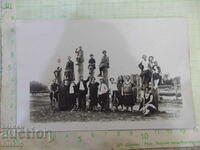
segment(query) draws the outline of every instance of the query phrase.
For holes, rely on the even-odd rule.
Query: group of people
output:
[[[75,81],[64,80],[62,85],[58,85],[54,79],[51,85],[51,95],[50,93],[51,105],[54,96],[57,100],[59,95],[59,100],[61,101],[60,105],[65,106],[66,106],[65,109],[70,110],[81,110],[96,111],[100,110],[103,111],[118,110],[118,107],[121,106],[122,111],[125,106],[127,111],[129,110],[129,106],[133,111],[133,105],[134,107],[137,97],[137,95],[136,84],[132,83],[129,75],[127,75],[124,79],[120,80],[121,76],[120,76],[118,81],[115,81],[114,77],[109,79],[110,83],[110,89],[108,86],[105,82],[103,77],[99,77],[99,83],[94,76],[89,76],[85,81],[81,75],[80,81],[77,82],[79,83],[75,83]],[[87,96],[88,94],[89,104],[87,108],[87,105]]]
[[[83,51],[81,46],[75,50],[76,56],[76,64],[78,67],[78,80],[80,80],[80,77],[83,76],[84,68],[84,61],[85,63],[84,55],[84,51]],[[101,61],[99,65],[99,75],[97,76],[103,76],[105,78],[109,77],[108,76],[109,60],[109,56],[108,58],[106,50],[103,50],[103,55]],[[74,81],[75,80],[74,71],[74,62],[72,61],[70,56],[69,55],[68,60],[65,69],[65,79],[70,81]],[[96,67],[96,61],[93,54],[90,54],[90,58],[88,62],[89,75],[90,75],[91,77],[95,75],[94,74]]]
[[[161,70],[156,61],[155,62],[153,56],[149,56],[149,58],[145,55],[142,56],[142,60],[139,66],[141,72],[140,76],[141,82],[140,90],[138,90],[138,84],[136,78],[132,79],[130,75],[123,76],[119,76],[117,80],[112,77],[108,80],[108,70],[110,66],[109,62],[109,58],[105,50],[102,51],[103,55],[100,63],[99,64],[99,81],[97,81],[94,75],[96,67],[96,62],[92,53],[88,62],[89,75],[88,78],[84,81],[83,73],[84,53],[81,46],[75,50],[76,56],[76,65],[78,65],[78,81],[79,82],[75,83],[74,67],[74,63],[69,55],[66,65],[64,73],[64,78],[62,81],[62,68],[58,67],[54,72],[55,78],[51,86],[51,90],[50,94],[51,104],[53,99],[60,100],[59,105],[65,109],[73,111],[77,110],[98,111],[108,111],[112,110],[114,111],[119,110],[120,106],[122,111],[136,111],[133,108],[137,101],[138,95],[139,93],[141,98],[140,102],[139,109],[144,115],[148,115],[157,111],[158,111],[157,92],[158,86],[161,81]]]
[[[142,100],[139,107],[139,110],[143,112],[144,115],[147,115],[154,112],[158,111],[158,98],[159,100],[158,91],[158,85],[160,85],[162,80],[161,71],[161,69],[157,61],[154,61],[154,57],[152,56],[147,57],[147,55],[143,55],[142,58],[142,60],[138,66],[140,68],[141,72],[140,76],[141,78],[142,84],[141,82]]]

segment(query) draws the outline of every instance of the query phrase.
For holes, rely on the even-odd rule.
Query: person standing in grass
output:
[[[77,106],[76,103],[76,85],[74,81],[72,81],[69,86],[69,98],[71,102],[71,106],[70,106],[72,110],[75,110]]]
[[[135,104],[134,96],[133,94],[133,90],[134,86],[130,79],[130,77],[128,74],[125,78],[125,80],[122,86],[122,94],[124,106],[126,107],[126,111],[128,111],[128,108],[131,107],[131,111],[133,111],[133,107]]]
[[[90,98],[89,110],[97,110],[98,98],[98,89],[99,83],[95,81],[95,77],[91,77],[91,80],[88,86],[89,88],[89,100]]]
[[[52,105],[53,100],[54,102],[57,101],[57,95],[59,94],[57,94],[59,86],[56,82],[55,78],[50,86],[50,105]]]
[[[116,83],[114,78],[112,78],[114,77],[110,78],[110,90],[111,94],[112,106],[114,106],[116,110],[118,109],[119,101],[119,92],[117,87],[117,83]]]
[[[123,110],[123,105],[124,105],[123,101],[122,92],[122,88],[124,81],[124,79],[122,75],[120,75],[117,80],[117,84],[118,92],[119,103],[117,107],[117,110],[119,106],[121,106],[121,110]]]
[[[106,102],[108,98],[108,88],[103,79],[104,78],[100,78],[100,83],[98,87],[98,100],[101,107],[101,111],[106,111],[107,107],[106,109]]]
[[[80,80],[77,84],[78,99],[78,109],[81,110],[86,110],[86,96],[88,92],[87,82],[89,81],[89,76],[87,80],[84,80],[82,75],[81,77],[80,75]]]

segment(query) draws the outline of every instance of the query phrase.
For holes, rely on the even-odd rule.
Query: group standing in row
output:
[[[84,53],[81,46],[75,51],[76,55],[76,64],[78,67],[78,84],[75,83],[74,63],[69,55],[66,65],[64,73],[64,78],[62,81],[62,68],[58,67],[54,72],[55,78],[51,86],[51,91],[50,95],[51,103],[53,98],[62,101],[60,105],[66,106],[65,109],[70,110],[87,110],[91,111],[94,110],[98,111],[99,110],[103,111],[118,110],[118,107],[121,107],[121,110],[129,111],[130,107],[132,112],[134,107],[137,101],[137,95],[140,94],[140,102],[139,109],[145,116],[159,110],[158,109],[158,104],[157,100],[158,95],[156,95],[158,87],[161,81],[161,70],[156,61],[154,61],[154,57],[150,56],[148,59],[146,55],[142,55],[142,60],[139,66],[141,73],[140,75],[141,79],[140,87],[140,91],[138,91],[138,84],[135,78],[132,82],[129,75],[124,76],[119,76],[119,79],[110,78],[108,82],[108,70],[110,66],[109,59],[105,50],[103,50],[103,56],[99,65],[99,73],[98,77],[100,77],[99,82],[97,82],[94,76],[96,67],[96,62],[92,53],[88,62],[89,75],[86,81],[83,79]],[[88,93],[89,104],[87,108],[87,99],[86,97]]]

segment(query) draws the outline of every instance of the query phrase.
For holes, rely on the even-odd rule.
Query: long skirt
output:
[[[93,107],[97,107],[98,102],[98,98],[95,96],[91,97],[90,96],[90,101],[89,108],[92,109]]]
[[[71,109],[75,107],[76,105],[76,95],[74,94],[69,94],[69,101],[70,101],[69,105],[69,109]]]
[[[106,108],[107,94],[101,94],[103,95],[99,95],[98,100],[99,103],[101,107],[101,110],[105,110]]]
[[[128,107],[131,106],[131,107],[135,105],[135,103],[134,96],[132,95],[124,95],[123,98],[123,102],[124,106]]]

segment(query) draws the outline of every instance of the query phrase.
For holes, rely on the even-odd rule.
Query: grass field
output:
[[[32,122],[69,122],[73,121],[75,122],[82,121],[80,122],[95,121],[120,121],[124,120],[129,121],[138,121],[163,119],[164,120],[171,118],[176,118],[180,115],[180,111],[182,107],[182,104],[178,103],[171,102],[167,102],[159,103],[159,112],[150,116],[143,116],[138,110],[139,104],[134,105],[134,112],[98,112],[78,111],[72,111],[74,112],[66,111],[59,111],[54,109],[50,106],[50,102],[49,97],[45,96],[31,96],[30,99],[30,118]]]

